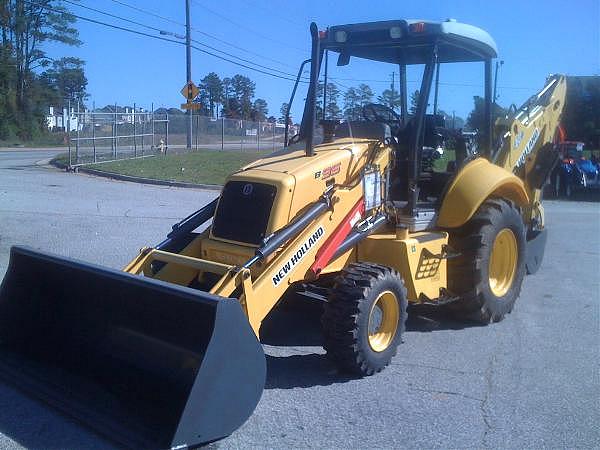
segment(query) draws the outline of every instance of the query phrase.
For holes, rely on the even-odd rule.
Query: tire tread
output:
[[[397,347],[405,328],[407,302],[406,297],[407,292],[400,275],[394,270],[385,266],[367,262],[352,264],[342,271],[336,280],[322,317],[324,340],[324,347],[328,355],[341,370],[363,376],[368,376],[381,371],[390,361],[397,351]],[[387,356],[383,362],[379,361],[375,365],[370,359],[368,353],[362,346],[359,334],[359,324],[361,317],[365,312],[365,300],[368,296],[370,291],[379,282],[392,279],[397,280],[401,295],[399,299],[400,305],[400,315],[396,342],[391,344],[389,348],[385,350]]]

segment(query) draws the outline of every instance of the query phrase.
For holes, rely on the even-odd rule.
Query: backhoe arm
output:
[[[566,95],[566,78],[562,75],[552,75],[548,79],[544,88],[506,118],[496,121],[496,129],[504,133],[501,146],[494,158],[497,165],[515,173],[523,181],[530,200],[529,209],[525,215],[526,221],[537,220],[543,227],[543,212],[540,205],[541,189],[557,161],[558,157],[555,146]]]

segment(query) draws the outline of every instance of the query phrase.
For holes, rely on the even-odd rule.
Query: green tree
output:
[[[231,79],[227,77],[226,77],[222,79],[223,91],[223,95],[224,99],[229,99],[232,95],[231,83]]]
[[[231,80],[231,87],[235,97],[240,107],[241,119],[250,119],[252,111],[252,101],[255,91],[255,83],[245,76],[237,74]]]
[[[323,99],[324,91],[324,84],[322,81],[318,81],[317,85],[316,102],[315,111],[316,109],[316,120],[318,121],[322,119],[323,119],[323,103],[324,97]]]
[[[336,85],[332,83],[327,83],[327,97],[326,99],[327,103],[325,106],[325,117],[328,119],[332,119],[336,120],[341,118],[341,111],[338,105],[338,101],[340,93]]]
[[[268,114],[268,106],[267,102],[263,99],[259,98],[254,101],[252,111],[252,120],[257,121],[265,121]]]
[[[221,115],[225,117],[231,117],[230,103],[229,101],[233,94],[231,86],[231,78],[227,77],[222,79],[223,91],[223,97],[222,102]]]
[[[485,99],[479,96],[474,96],[474,109],[470,113],[465,124],[470,130],[477,131],[483,131],[485,128]],[[492,104],[492,125],[498,117],[504,117],[507,113],[506,109],[497,104]]]
[[[10,53],[9,48],[1,46],[0,51],[0,139],[8,139],[10,135],[16,133],[16,128],[15,115],[17,110],[16,105],[15,84],[16,86],[16,72],[14,69],[15,62]]]
[[[199,115],[208,117],[209,116],[213,117],[212,115],[211,108],[210,99],[211,101],[210,95],[208,90],[201,87],[200,85],[200,90],[198,95],[192,101],[201,105],[200,109],[193,113]],[[213,107],[214,109],[214,102]]]
[[[237,98],[233,97],[228,98],[224,101],[222,115],[227,118],[238,119],[244,118],[242,116],[242,108],[240,103]]]
[[[477,138],[480,148],[485,144],[484,140],[485,136],[484,132],[486,128],[485,125],[485,99],[479,96],[474,96],[474,108],[469,115],[466,122],[466,128],[467,128],[473,131],[477,131]],[[492,129],[497,118],[505,116],[508,111],[497,104],[493,102],[492,107]],[[498,136],[492,136],[492,141],[496,140]]]
[[[367,104],[372,103],[373,101],[374,94],[371,88],[367,85],[363,83],[361,83],[358,87],[357,92],[359,100],[360,105],[363,107]]]
[[[7,120],[21,138],[28,138],[44,129],[43,109],[45,98],[42,87],[46,84],[36,75],[35,69],[49,66],[51,62],[44,50],[44,45],[49,42],[55,42],[71,45],[79,45],[78,31],[72,26],[76,18],[63,6],[61,0],[37,0],[33,2],[22,0],[1,0],[0,5],[0,32],[1,40],[0,65],[9,67],[13,74],[5,78],[1,94],[10,97],[5,100],[12,110],[6,117],[0,117],[0,122]]]
[[[280,108],[280,117],[278,121],[280,123],[285,123],[285,119],[288,107],[288,103],[287,102],[283,102]]]
[[[204,92],[206,96],[206,100],[209,112],[211,117],[216,117],[215,112],[215,106],[223,102],[223,83],[218,75],[214,72],[209,72],[201,81],[200,86],[200,90]]]
[[[401,105],[401,97],[399,92],[395,90],[387,89],[382,92],[382,94],[377,97],[377,101],[382,104],[394,110],[398,110]]]
[[[346,90],[343,97],[344,105],[344,116],[349,120],[359,120],[361,116],[360,96],[355,87],[351,87]]]
[[[453,115],[447,113],[443,110],[438,109],[437,114],[443,116],[445,120],[445,124],[446,128],[455,129],[462,129],[465,125],[465,120],[459,116]]]
[[[418,107],[418,105],[420,94],[419,90],[415,90],[411,95],[410,93],[410,103],[409,112],[411,115],[415,115]]]
[[[569,140],[575,140],[584,142],[589,149],[600,149],[600,76],[574,76],[572,77],[567,77],[567,89],[566,102],[562,118],[562,122]]]
[[[57,102],[52,102],[59,106],[64,106],[65,99],[77,99],[81,101],[88,96],[86,90],[88,81],[84,72],[84,61],[78,58],[72,57],[64,57],[54,61],[51,68],[41,74],[41,81],[47,85],[49,89],[53,90],[57,97]]]

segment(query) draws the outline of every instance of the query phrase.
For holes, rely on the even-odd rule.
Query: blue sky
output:
[[[312,0],[305,1],[237,0],[192,0],[193,39],[253,62],[294,75],[301,61],[310,55],[309,23],[315,20],[321,29],[337,24],[407,18],[434,20],[454,19],[481,27],[493,36],[499,49],[499,59],[504,61],[499,78],[499,103],[505,106],[521,103],[543,85],[546,76],[551,73],[564,73],[570,75],[600,75],[600,0],[553,0],[451,1],[350,0],[342,1]],[[77,23],[83,45],[77,48],[54,45],[47,46],[50,56],[77,56],[85,60],[90,98],[98,106],[109,104],[136,104],[143,107],[178,106],[184,101],[179,92],[185,81],[185,47],[81,21]],[[162,30],[184,34],[185,0],[80,0],[81,5],[109,12]],[[270,113],[278,117],[281,103],[288,100],[293,82],[267,76],[193,50],[193,78],[198,81],[211,70],[223,77],[241,73],[256,81],[256,95],[267,100]],[[465,117],[472,108],[473,95],[482,95],[483,64],[467,64],[460,66],[443,66],[441,74],[440,108]],[[347,68],[333,68],[334,77],[366,80],[377,94],[388,86],[394,66],[376,63],[357,63],[353,61]],[[75,6],[67,5],[75,14],[132,28],[159,36],[158,32],[127,23]],[[300,119],[303,92],[299,92],[293,111],[295,121]],[[157,14],[172,21],[150,16],[122,5],[119,1]],[[341,89],[357,85],[360,81],[340,80]],[[409,70],[408,81],[417,81],[420,74]],[[416,83],[408,85],[411,91],[419,87]]]

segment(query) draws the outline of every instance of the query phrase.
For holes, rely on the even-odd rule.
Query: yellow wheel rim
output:
[[[385,291],[379,295],[377,299],[373,304],[369,315],[368,332],[368,338],[370,347],[377,352],[381,352],[387,349],[394,338],[396,334],[398,325],[400,313],[397,298],[391,291]]]
[[[493,294],[498,297],[504,296],[509,290],[512,285],[516,271],[518,256],[517,240],[513,232],[506,227],[499,232],[494,241],[489,263],[489,282],[490,288]]]

